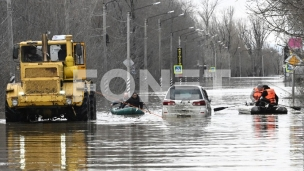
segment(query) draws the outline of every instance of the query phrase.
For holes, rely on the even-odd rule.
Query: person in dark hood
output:
[[[267,85],[263,85],[264,90],[261,95],[260,102],[260,104],[264,104],[262,103],[266,104],[264,103],[271,105],[269,106],[273,106],[278,105],[278,101],[279,99],[274,90],[274,89],[271,88]]]
[[[125,102],[123,108],[126,104],[129,105],[131,107],[137,107],[141,109],[143,109],[143,103],[137,93],[134,92],[130,98],[126,101]]]
[[[29,48],[29,53],[26,54],[26,60],[29,61],[35,62],[40,61],[42,61],[42,57],[41,56],[37,54],[37,48],[33,46]]]

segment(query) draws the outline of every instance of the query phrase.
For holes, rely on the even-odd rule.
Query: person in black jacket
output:
[[[33,62],[42,61],[42,57],[41,56],[37,54],[37,48],[32,46],[32,47],[29,48],[29,51],[25,56],[26,61],[31,62]]]
[[[134,92],[130,98],[125,102],[123,108],[126,104],[129,105],[131,107],[137,107],[141,109],[143,109],[143,103],[137,93]]]
[[[276,93],[275,96],[275,103],[272,103],[265,97],[268,96],[267,88],[268,89],[269,89],[271,88],[267,85],[263,85],[264,91],[262,93],[260,100],[259,100],[261,104],[266,104],[264,103],[269,104],[273,105],[271,106],[278,105],[278,101],[279,99]]]

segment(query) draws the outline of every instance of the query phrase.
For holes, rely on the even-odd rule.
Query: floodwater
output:
[[[6,123],[4,119],[0,119],[0,170],[139,170],[143,171],[150,170],[199,170],[217,171],[254,170],[264,171],[275,170],[298,171],[303,170],[303,130],[304,116],[302,111],[296,111],[289,108],[288,115],[244,115],[238,113],[238,109],[249,99],[249,95],[253,87],[260,81],[274,88],[280,98],[279,104],[291,106],[290,87],[285,87],[281,78],[268,78],[264,80],[257,78],[232,78],[219,86],[211,87],[206,83],[207,92],[212,100],[213,107],[227,106],[228,108],[214,113],[210,116],[202,119],[180,118],[175,118],[163,120],[161,116],[161,101],[155,96],[151,96],[147,105],[149,112],[142,116],[128,117],[113,115],[108,112],[109,107],[101,105],[98,111],[97,120],[93,122],[53,123]]]

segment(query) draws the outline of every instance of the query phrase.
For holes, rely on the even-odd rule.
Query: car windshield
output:
[[[173,88],[172,86],[167,94],[166,99],[177,100],[192,100],[203,99],[199,88],[197,87],[186,87],[188,86],[182,87],[176,87],[174,86]]]

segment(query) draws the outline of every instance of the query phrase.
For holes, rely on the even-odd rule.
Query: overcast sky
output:
[[[226,9],[231,6],[234,7],[235,12],[234,19],[238,19],[242,18],[247,19],[248,15],[246,14],[249,12],[246,8],[246,0],[219,0],[219,4],[216,9],[217,9],[218,14],[221,15],[221,10],[222,12],[225,8]],[[271,46],[276,46],[277,42],[274,41],[279,41],[275,39],[276,36],[273,32],[272,35],[271,33],[267,39]],[[205,0],[191,0],[191,2],[196,3],[200,5],[202,5],[202,2]]]
[[[247,12],[246,5],[246,0],[219,0],[219,3],[216,9],[217,9],[218,12],[220,12],[225,9],[226,9],[231,6],[234,7],[235,11],[235,17],[238,18],[247,18],[246,10]],[[194,3],[198,3],[196,4],[202,5],[203,0],[190,0]]]
[[[246,7],[246,0],[220,0],[219,6],[218,9],[221,9],[218,11],[222,11],[220,10],[222,9],[226,9],[230,6],[234,7],[235,11],[235,17],[240,18],[245,18],[247,17],[246,10],[247,12]]]

